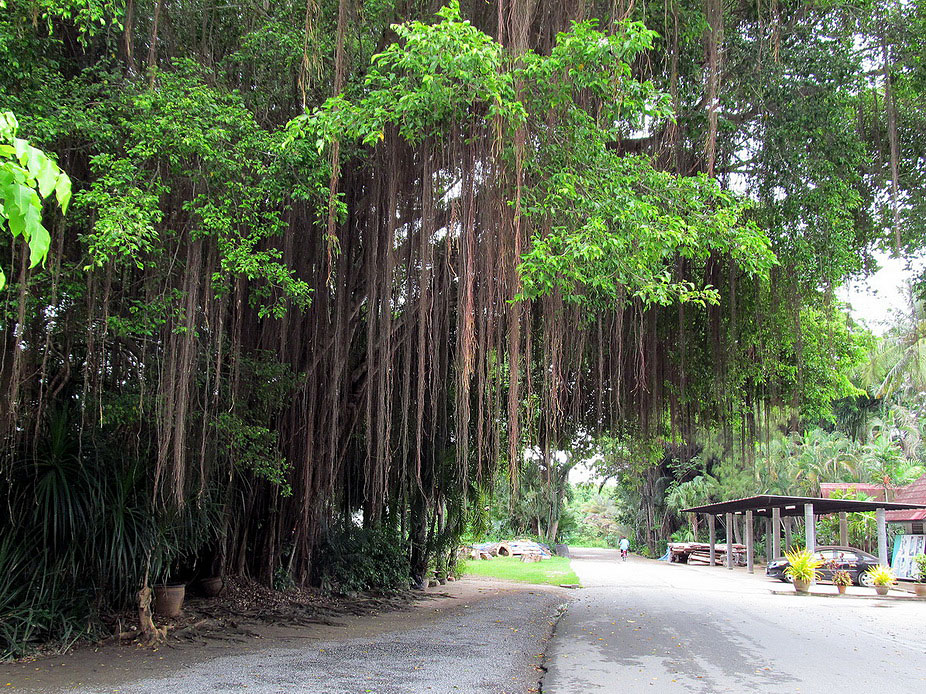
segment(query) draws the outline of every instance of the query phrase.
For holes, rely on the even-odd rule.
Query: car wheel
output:
[[[790,575],[786,574],[782,574],[779,578],[781,581],[789,584],[793,584],[793,579]]]
[[[867,575],[867,571],[860,571],[857,578],[857,585],[865,587],[874,587],[872,580],[868,574]]]

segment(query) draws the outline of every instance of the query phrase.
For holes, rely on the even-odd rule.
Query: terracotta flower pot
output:
[[[914,588],[915,594],[919,597],[926,597],[926,583],[915,583]]]
[[[841,595],[845,594],[847,589],[847,586],[843,585],[837,585],[838,593]]]
[[[222,577],[217,576],[200,579],[199,584],[202,593],[208,597],[214,597],[219,595],[224,587],[224,581]]]
[[[793,584],[796,591],[800,593],[805,593],[809,592],[810,587],[813,582],[809,580],[794,579]]]
[[[185,585],[180,584],[178,585],[166,585],[154,586],[153,590],[154,594],[154,601],[153,610],[156,615],[164,617],[174,617],[180,614],[185,595]]]
[[[875,587],[876,593],[880,596],[886,596],[889,591],[889,586],[883,585],[876,585]]]

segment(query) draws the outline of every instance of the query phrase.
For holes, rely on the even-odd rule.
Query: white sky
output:
[[[880,335],[885,332],[898,312],[903,313],[910,311],[908,288],[909,280],[923,270],[926,265],[926,258],[918,257],[911,260],[893,258],[883,253],[875,253],[880,268],[878,272],[862,280],[851,283],[837,290],[838,297],[850,304],[851,313],[856,320],[863,322],[876,334]]]

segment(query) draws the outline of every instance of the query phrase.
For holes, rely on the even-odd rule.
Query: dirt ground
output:
[[[569,600],[564,589],[474,578],[465,579],[430,589],[427,593],[386,598],[369,597],[331,602],[307,596],[293,604],[281,599],[276,605],[269,596],[248,596],[248,586],[230,586],[232,594],[218,600],[192,599],[184,609],[185,615],[172,623],[168,641],[156,650],[115,643],[82,646],[64,655],[44,656],[33,661],[0,664],[0,690],[36,694],[53,694],[59,692],[141,692],[138,683],[168,680],[179,672],[188,672],[217,660],[237,656],[257,656],[275,649],[310,651],[318,646],[368,640],[375,641],[390,633],[420,633],[425,641],[431,628],[452,613],[478,615],[480,604],[493,605],[485,621],[501,623],[501,619],[490,619],[498,611],[494,605],[524,599],[538,604],[543,615],[551,612],[551,605]],[[509,691],[530,691],[531,673],[519,666],[510,679],[527,683]],[[198,685],[178,689],[171,685],[165,691],[210,691],[202,676]],[[505,615],[505,619],[519,620],[517,615]],[[536,636],[543,643],[550,634]],[[315,691],[295,687],[287,691]],[[242,681],[241,688],[252,686]],[[483,691],[503,691],[489,688]]]

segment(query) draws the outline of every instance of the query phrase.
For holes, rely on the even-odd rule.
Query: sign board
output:
[[[917,567],[913,559],[917,554],[926,554],[926,535],[902,535],[894,538],[894,545],[891,565],[897,577],[911,579],[916,578]]]

